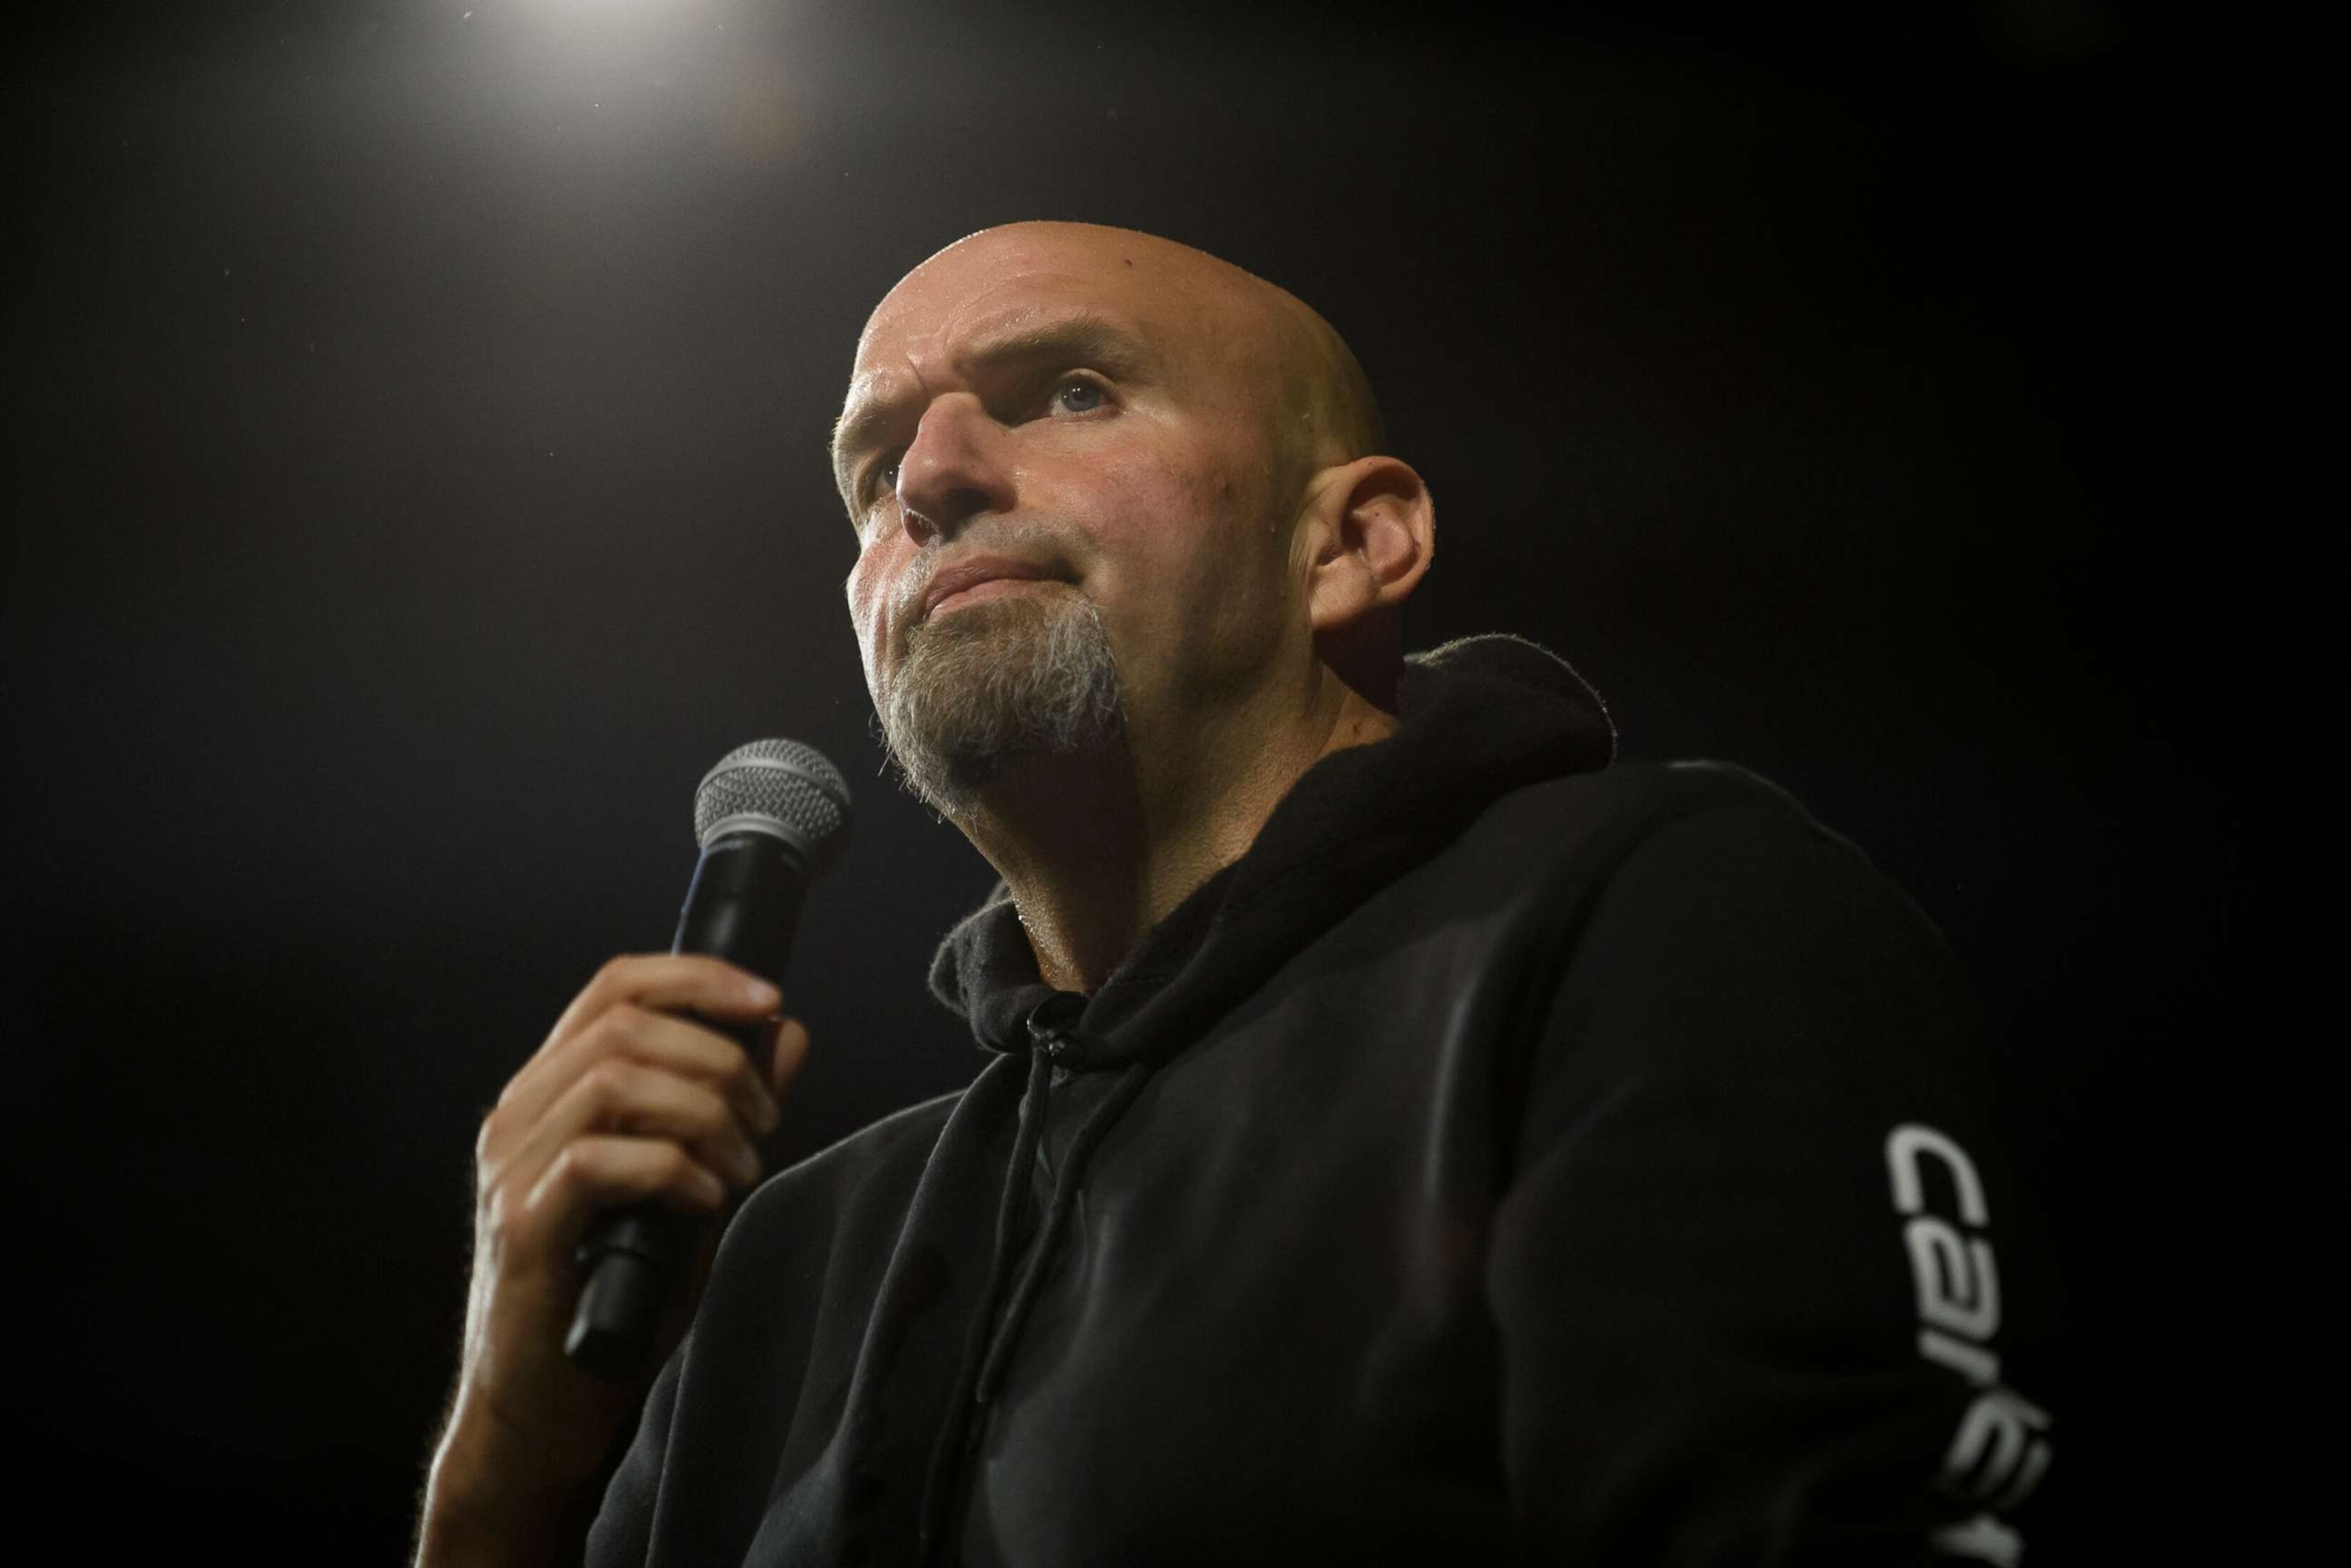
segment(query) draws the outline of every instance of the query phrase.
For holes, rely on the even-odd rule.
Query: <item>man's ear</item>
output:
[[[1311,627],[1318,639],[1342,637],[1364,622],[1387,621],[1415,589],[1434,558],[1433,502],[1424,483],[1412,466],[1395,457],[1374,455],[1325,470],[1316,476],[1302,544],[1306,547],[1305,588]]]

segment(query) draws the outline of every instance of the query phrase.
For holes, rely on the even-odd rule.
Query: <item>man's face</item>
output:
[[[871,693],[886,718],[901,679],[967,683],[1032,653],[1044,630],[1074,615],[1096,620],[1110,649],[1128,723],[1184,723],[1261,678],[1295,615],[1288,557],[1295,477],[1279,459],[1268,413],[1277,388],[1269,327],[1244,287],[1196,254],[1138,235],[1058,225],[1022,225],[989,232],[940,254],[911,275],[877,308],[862,340],[834,457],[860,548],[846,586]],[[961,647],[971,657],[935,659],[925,645]]]

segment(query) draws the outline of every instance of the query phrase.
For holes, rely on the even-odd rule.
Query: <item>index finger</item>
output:
[[[716,1020],[749,1022],[767,1018],[781,1005],[781,995],[772,984],[724,960],[705,955],[623,955],[606,963],[562,1013],[541,1048],[543,1051],[561,1042],[617,1004],[628,1003],[655,1010],[695,1013]]]

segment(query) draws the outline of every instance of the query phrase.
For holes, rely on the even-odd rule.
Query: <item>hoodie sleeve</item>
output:
[[[2016,1221],[2022,1196],[1995,1145],[1980,1012],[1949,948],[1923,914],[1852,846],[1790,810],[1716,806],[1668,821],[1633,849],[1584,912],[1530,1070],[1514,1178],[1497,1216],[1488,1281],[1504,1354],[1503,1458],[1519,1525],[1534,1561],[1658,1565],[2018,1563],[2050,1448],[2050,1413],[2011,1382],[2010,1349],[2040,1332],[2052,1291]]]

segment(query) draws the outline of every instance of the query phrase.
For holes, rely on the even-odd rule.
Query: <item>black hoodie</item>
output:
[[[2050,1449],[2048,1412],[2016,1392],[2048,1327],[2048,1291],[2013,1220],[2020,1193],[1994,1143],[1978,1010],[1939,934],[1900,891],[1773,786],[1719,763],[1611,767],[1614,733],[1598,700],[1568,666],[1530,643],[1488,636],[1410,660],[1395,737],[1323,758],[1284,798],[1249,852],[1187,897],[1092,998],[1047,987],[1002,889],[947,937],[931,978],[989,1056],[966,1091],[897,1113],[765,1183],[729,1227],[692,1331],[660,1376],[590,1540],[591,1564],[1092,1564],[1514,1561],[1667,1564],[2013,1561]]]

